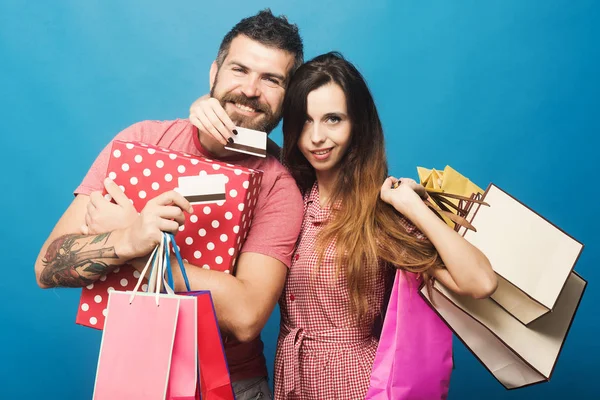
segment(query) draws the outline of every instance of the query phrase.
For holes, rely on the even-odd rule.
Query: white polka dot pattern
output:
[[[191,215],[186,213],[186,221],[178,230],[176,240],[180,248],[182,258],[199,267],[229,273],[234,270],[235,261],[251,226],[252,217],[260,191],[262,172],[165,149],[155,146],[131,142],[114,141],[107,170],[109,176],[127,195],[138,212],[142,210],[148,201],[166,191],[175,189],[178,184],[178,177],[195,175],[224,174],[226,182],[226,200],[215,203],[193,205],[194,211]],[[140,274],[128,266],[114,271],[82,290],[76,323],[102,330],[107,312],[109,290],[127,291],[133,289]],[[145,279],[140,289],[147,292],[148,286]]]

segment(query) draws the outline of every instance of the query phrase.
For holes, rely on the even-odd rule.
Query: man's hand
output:
[[[132,224],[123,230],[123,257],[130,259],[145,256],[151,252],[162,240],[162,232],[166,232],[177,233],[179,226],[185,224],[185,218],[184,211],[191,213],[194,212],[189,202],[180,194],[174,191],[168,191],[156,197],[148,202],[142,211],[135,219]]]
[[[195,101],[191,106],[189,119],[192,124],[198,128],[200,132],[210,136],[221,144],[225,145],[233,142],[232,135],[236,134],[235,129],[235,125],[230,118],[217,99],[209,96],[211,95],[204,95]]]
[[[90,201],[87,206],[85,218],[85,223],[81,228],[81,233],[85,235],[109,232],[118,229],[123,229],[131,225],[135,220],[138,214],[130,201],[124,193],[116,183],[107,177],[104,181],[104,186],[107,192],[117,204],[115,204],[104,198],[100,192],[93,192],[90,196]]]

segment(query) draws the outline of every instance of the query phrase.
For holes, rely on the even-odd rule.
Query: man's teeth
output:
[[[313,152],[314,154],[319,155],[324,155],[330,152],[332,150],[330,149],[326,149],[328,150],[317,151]]]
[[[235,102],[235,106],[241,110],[249,112],[255,112],[255,109],[248,107],[247,106],[236,103]]]

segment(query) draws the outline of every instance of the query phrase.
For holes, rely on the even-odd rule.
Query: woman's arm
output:
[[[421,197],[426,195],[423,187],[413,180],[404,178],[400,180],[400,184],[397,188],[393,188],[393,184],[399,181],[390,176],[384,183],[381,190],[381,198],[392,206],[407,218],[423,232],[436,248],[447,269],[437,269],[432,275],[449,289],[459,294],[479,298],[489,297],[497,289],[497,278],[487,257],[477,248],[467,241],[434,214],[423,201]]]

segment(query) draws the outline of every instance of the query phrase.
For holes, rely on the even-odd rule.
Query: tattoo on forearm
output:
[[[98,248],[84,251],[86,246],[101,243],[106,244],[111,232],[97,235],[88,243],[89,236],[81,235],[63,235],[50,244],[43,260],[45,267],[40,276],[40,281],[47,286],[82,287],[88,285],[118,266],[107,264],[104,260],[118,258],[113,246]]]

